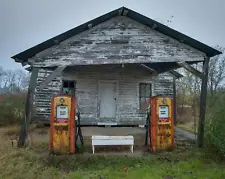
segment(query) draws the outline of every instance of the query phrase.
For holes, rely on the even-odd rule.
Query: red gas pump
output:
[[[156,152],[156,151],[165,150],[173,150],[174,148],[174,128],[173,99],[169,97],[155,96],[149,99],[149,106],[150,112],[148,126],[149,133],[148,134],[148,143],[151,151]]]
[[[51,109],[50,130],[50,153],[55,153],[53,154],[62,153],[69,153],[74,154],[75,152],[75,139],[76,129],[75,116],[76,108],[75,110],[76,104],[76,102],[74,97],[69,95],[57,95],[52,98],[51,105]]]

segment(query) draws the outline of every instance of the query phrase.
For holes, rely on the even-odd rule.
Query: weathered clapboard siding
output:
[[[98,25],[89,30],[66,40],[38,54],[29,60],[32,66],[49,66],[70,65],[106,64],[127,63],[138,63],[161,62],[188,61],[204,61],[205,54],[187,45],[183,44],[176,40],[169,37],[126,17],[118,16],[108,21]]]
[[[139,65],[126,65],[123,67],[120,65],[102,65],[98,66],[88,66],[68,68],[63,72],[62,78],[66,80],[76,80],[76,94],[81,113],[82,124],[96,124],[101,121],[108,122],[116,122],[119,124],[124,124],[128,125],[133,124],[145,124],[145,114],[139,113],[139,83],[144,82],[148,83],[152,83],[152,89],[153,95],[161,94],[170,95],[172,94],[172,76],[166,73],[165,74],[161,74],[155,77],[152,77],[150,72],[144,68]],[[99,100],[98,85],[100,80],[107,81],[112,80],[117,82],[117,89],[116,112],[116,118],[109,121],[105,121],[105,119],[99,119]],[[42,69],[39,73],[38,81],[38,85],[36,89],[35,99],[36,109],[37,109],[35,118],[39,120],[46,120],[48,123],[50,116],[50,102],[52,95],[58,93],[61,87],[61,78],[58,78],[52,82],[49,86],[49,91],[47,87],[41,91],[38,90],[39,83],[46,78],[46,74],[50,74],[50,70],[45,73]]]
[[[153,82],[154,84],[154,93],[158,95],[164,95],[168,96],[173,97],[173,78],[167,73],[162,73],[155,77]]]
[[[143,68],[135,68],[131,66],[125,66],[124,68],[120,66],[113,67],[97,66],[92,66],[84,67],[82,71],[73,74],[77,83],[77,94],[79,106],[80,106],[82,119],[84,119],[93,123],[100,121],[99,116],[99,107],[98,90],[98,86],[99,80],[104,81],[112,80],[117,82],[117,90],[116,113],[116,117],[113,122],[126,122],[138,120],[143,120],[144,116],[141,114],[139,114],[139,103],[138,92],[139,88],[138,86],[139,82],[151,82],[151,74]],[[69,79],[71,79],[71,73],[64,76],[70,76]]]
[[[35,111],[34,114],[34,120],[43,121],[49,120],[50,118],[50,104],[52,96],[59,93],[60,92],[62,77],[58,77],[50,82],[48,86],[45,88],[41,90],[39,90],[40,85],[52,72],[52,70],[48,69],[45,68],[45,69],[40,68],[38,73],[37,84],[35,91],[34,100]]]

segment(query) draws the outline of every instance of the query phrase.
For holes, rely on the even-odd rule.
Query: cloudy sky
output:
[[[144,15],[161,22],[166,22],[168,19],[172,21],[169,26],[206,44],[212,46],[217,45],[225,46],[225,0],[141,0],[115,0],[111,1],[107,0],[53,0],[0,0],[0,64],[3,68],[12,69],[23,68],[20,64],[14,62],[10,57],[61,33],[92,19],[122,6],[127,7]]]

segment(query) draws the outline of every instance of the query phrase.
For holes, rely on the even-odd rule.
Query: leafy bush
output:
[[[213,152],[219,153],[221,156],[225,157],[225,96],[224,92],[222,92],[213,97],[211,97],[209,98],[208,103],[207,114],[206,133],[206,143],[212,150],[213,148]]]
[[[22,120],[24,117],[24,111],[26,94],[24,93],[16,93],[18,94],[14,94],[2,95],[0,98],[0,126],[6,125],[19,124]]]

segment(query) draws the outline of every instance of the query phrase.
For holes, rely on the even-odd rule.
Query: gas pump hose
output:
[[[77,120],[75,120],[76,124],[76,130],[75,141],[75,145],[76,151],[78,151],[79,153],[80,149],[78,146],[78,139],[79,137],[82,147],[84,145],[84,141],[81,129],[80,122],[80,111],[78,107],[77,108],[77,114],[76,112],[77,116]]]

